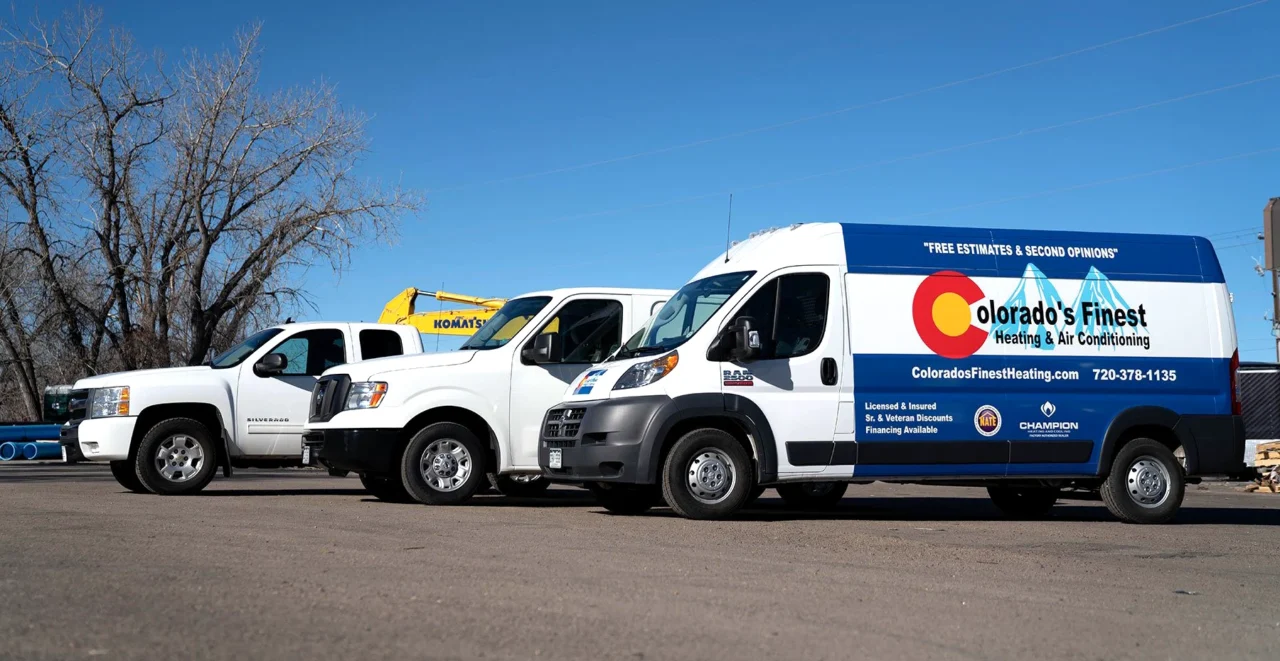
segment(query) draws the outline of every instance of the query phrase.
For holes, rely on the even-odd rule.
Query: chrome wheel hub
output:
[[[423,453],[420,462],[420,470],[427,485],[436,490],[446,492],[456,490],[464,484],[472,471],[472,459],[466,447],[453,439],[440,439],[431,443]]]
[[[1165,465],[1151,456],[1141,456],[1130,465],[1126,478],[1127,491],[1131,499],[1140,506],[1147,508],[1156,508],[1166,501],[1170,493],[1171,477]]]
[[[194,477],[204,464],[203,448],[194,438],[186,435],[178,434],[167,438],[159,444],[154,460],[155,467],[163,478],[172,482],[184,482]]]
[[[726,454],[716,449],[708,449],[697,454],[690,463],[687,474],[687,483],[691,493],[698,500],[707,504],[714,504],[722,501],[731,493],[733,486],[734,464]]]

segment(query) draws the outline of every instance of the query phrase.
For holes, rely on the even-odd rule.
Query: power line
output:
[[[991,206],[1089,188],[1134,180],[1199,167],[1266,154],[1280,152],[1280,146],[1252,151],[1134,174],[1019,195],[1001,198],[920,213],[878,219],[876,222],[892,222],[948,213],[982,207]]]
[[[1117,110],[1082,118],[980,140],[925,151],[878,161],[864,163],[821,172],[770,181],[727,190],[722,190],[629,207],[570,215],[554,218],[544,222],[558,222],[651,209],[714,197],[721,197],[730,193],[764,189],[797,183],[814,179],[894,164],[1019,138],[1115,117],[1130,113],[1235,89],[1280,78],[1280,73],[1262,77]]]
[[[1047,57],[928,87],[803,117],[665,147],[641,151],[615,157],[466,184],[462,184],[428,191],[436,193],[501,184],[585,169],[681,150],[783,128],[873,107],[948,89],[1065,59],[1180,28],[1263,4],[1270,0],[1256,0],[1245,4],[1130,35]]]
[[[1206,236],[1206,238],[1227,237],[1234,235],[1239,235],[1256,233],[1260,230],[1255,226],[1251,226],[1212,234]]]

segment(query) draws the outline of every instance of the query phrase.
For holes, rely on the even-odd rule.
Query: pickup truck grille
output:
[[[79,390],[74,390],[69,393],[68,411],[69,419],[71,422],[82,420],[86,417],[89,394],[88,390],[83,389]]]
[[[309,409],[309,421],[314,422],[318,421],[322,422],[327,421],[342,411],[350,384],[350,378],[346,375],[339,374],[320,377],[313,389]]]
[[[585,414],[585,408],[565,408],[563,409],[554,409],[548,412],[544,425],[543,438],[548,447],[572,447],[579,433],[582,419]]]

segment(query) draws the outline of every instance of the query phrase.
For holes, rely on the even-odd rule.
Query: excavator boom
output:
[[[470,336],[505,303],[506,299],[476,297],[440,291],[425,291],[414,288],[407,288],[387,303],[379,319],[380,323],[410,325],[418,329],[420,333],[459,336]],[[420,296],[427,296],[443,302],[457,303],[475,306],[480,309],[462,310],[444,310],[429,312],[415,312],[415,301]]]

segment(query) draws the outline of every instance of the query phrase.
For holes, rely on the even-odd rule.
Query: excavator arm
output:
[[[387,303],[379,319],[379,323],[409,325],[418,329],[420,333],[469,337],[491,317],[507,300],[499,298],[481,298],[440,291],[425,291],[414,288],[407,288]],[[444,310],[429,312],[416,312],[415,305],[418,296],[427,296],[443,302],[456,303],[475,306],[477,309]]]

